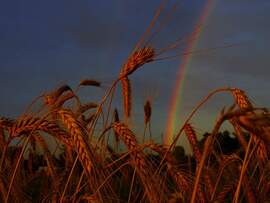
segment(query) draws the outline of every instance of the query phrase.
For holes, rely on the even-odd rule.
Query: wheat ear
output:
[[[123,66],[121,71],[119,75],[119,78],[125,77],[131,74],[140,67],[144,65],[146,63],[148,63],[154,60],[155,52],[155,50],[151,47],[142,47],[144,48],[140,48],[133,53],[128,59],[127,61]]]
[[[132,108],[131,105],[132,105],[131,100],[132,99],[131,96],[131,85],[129,80],[128,77],[123,77],[122,79],[121,77],[122,92],[124,108],[125,117],[127,118],[130,117],[131,109]]]

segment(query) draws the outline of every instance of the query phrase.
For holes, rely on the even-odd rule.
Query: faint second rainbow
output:
[[[200,16],[197,22],[194,27],[194,30],[192,38],[187,45],[184,52],[185,53],[183,57],[177,74],[177,78],[175,86],[174,85],[175,88],[172,93],[169,106],[169,112],[167,121],[166,132],[164,137],[163,142],[165,145],[169,145],[172,143],[177,124],[179,115],[179,109],[181,102],[181,97],[183,94],[183,90],[185,79],[185,75],[186,75],[189,64],[192,58],[192,51],[196,46],[198,40],[201,33],[201,27],[205,24],[206,20],[214,6],[214,0],[207,0]],[[199,31],[196,31],[196,29],[200,29]]]

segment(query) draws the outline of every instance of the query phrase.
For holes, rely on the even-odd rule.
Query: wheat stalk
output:
[[[131,74],[140,67],[144,65],[146,63],[148,63],[154,60],[155,52],[153,48],[149,47],[143,47],[134,52],[128,59],[126,63],[123,66],[120,72],[119,77],[120,80],[122,85],[122,93],[124,101],[124,107],[126,119],[130,116],[131,106],[131,87],[130,82],[127,76]]]

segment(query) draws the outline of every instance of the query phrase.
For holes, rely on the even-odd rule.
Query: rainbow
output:
[[[192,54],[184,54],[177,74],[177,78],[175,86],[175,89],[173,90],[169,106],[169,112],[167,121],[166,132],[164,137],[163,142],[165,145],[169,145],[172,143],[174,134],[176,129],[176,123],[178,116],[179,112],[179,108],[181,104],[181,97],[183,93],[183,89],[185,80],[185,76],[187,72],[188,67],[192,58]],[[205,24],[205,23],[210,12],[213,9],[214,5],[214,0],[207,0],[200,16],[197,22],[194,27],[194,30],[200,27],[199,29],[201,29],[202,25]],[[195,48],[201,33],[201,30],[194,32],[195,33],[192,37],[192,40],[186,45],[184,53],[192,53],[192,50]]]

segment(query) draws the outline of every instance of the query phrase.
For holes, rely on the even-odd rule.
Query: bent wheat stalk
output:
[[[130,115],[131,107],[131,85],[129,80],[127,76],[131,74],[135,71],[140,67],[147,63],[148,63],[154,60],[155,52],[154,48],[148,47],[142,47],[144,48],[140,48],[134,52],[133,53],[128,59],[126,63],[123,66],[119,74],[119,78],[121,82],[122,88],[122,92],[124,103],[124,104],[125,115],[127,119]]]

